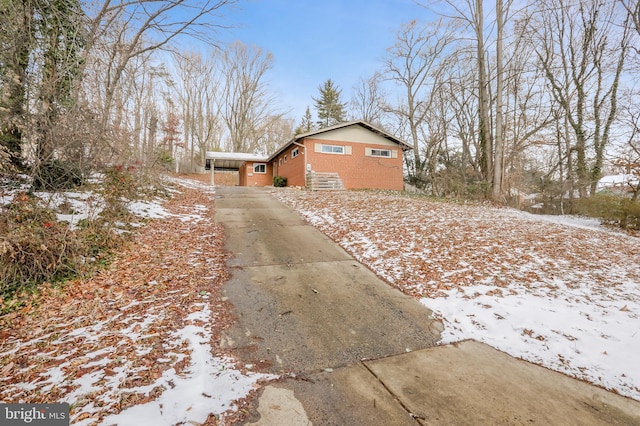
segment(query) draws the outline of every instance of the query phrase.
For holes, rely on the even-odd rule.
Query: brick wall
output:
[[[305,145],[307,149],[307,161],[311,166],[312,170],[319,172],[337,172],[340,176],[346,189],[360,189],[371,188],[397,190],[402,190],[404,186],[403,177],[403,153],[399,146],[380,145],[361,143],[345,142],[333,140],[311,139],[305,139]],[[324,144],[344,147],[345,154],[340,154],[316,152],[315,144]],[[395,158],[375,157],[366,155],[366,149],[395,150]]]
[[[288,148],[273,160],[272,164],[274,172],[274,175],[282,176],[287,178],[287,186],[305,186],[305,159],[304,148],[294,145]],[[298,149],[296,158],[293,157],[292,152],[296,148]]]
[[[258,163],[261,164],[266,164],[266,173],[254,173],[254,162],[245,162],[242,166],[239,171],[239,184],[243,186],[269,186],[273,184],[273,170],[272,163]]]

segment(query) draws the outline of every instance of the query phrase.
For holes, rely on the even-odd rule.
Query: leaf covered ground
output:
[[[311,223],[394,286],[417,298],[445,323],[442,344],[473,337],[511,354],[640,400],[640,369],[636,368],[640,344],[640,239],[602,227],[595,221],[580,218],[535,216],[476,204],[466,205],[382,192],[306,192],[286,188],[272,191],[275,196],[301,213]],[[220,334],[232,321],[229,305],[220,294],[226,278],[223,229],[213,221],[214,195],[208,186],[177,179],[173,198],[161,206],[157,201],[135,207],[152,218],[103,272],[91,279],[68,282],[62,289],[48,286],[23,309],[0,318],[0,402],[70,402],[72,424],[222,424],[232,422],[247,395],[269,377],[249,371],[217,346]]]
[[[174,196],[162,206],[155,203],[137,206],[154,217],[116,257],[107,269],[90,279],[68,282],[62,288],[45,285],[40,294],[19,311],[0,317],[0,401],[7,403],[27,402],[34,403],[70,402],[72,424],[215,424],[238,409],[235,401],[242,399],[257,386],[257,381],[266,377],[237,367],[232,358],[217,347],[220,333],[232,322],[229,305],[221,295],[221,286],[228,278],[225,261],[223,228],[214,221],[213,193],[208,186],[178,179]]]
[[[311,223],[392,285],[420,299],[445,325],[442,344],[470,338],[485,342],[512,355],[590,382],[640,401],[640,370],[637,366],[640,352],[640,238],[600,226],[595,220],[572,217],[537,216],[510,209],[499,209],[484,205],[437,201],[394,193],[358,191],[338,192],[309,192],[289,189],[273,190],[275,196],[296,210]]]

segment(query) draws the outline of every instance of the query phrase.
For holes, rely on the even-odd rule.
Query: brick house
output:
[[[404,186],[403,163],[403,152],[412,149],[411,146],[389,134],[363,121],[352,121],[298,135],[282,146],[269,157],[252,156],[248,158],[246,154],[221,153],[207,152],[207,159],[212,162],[218,176],[219,162],[236,158],[234,165],[238,170],[238,186],[263,186],[272,185],[274,176],[281,176],[287,178],[287,185],[305,187],[312,189],[379,189],[402,190]]]

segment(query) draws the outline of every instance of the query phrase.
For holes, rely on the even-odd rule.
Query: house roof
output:
[[[354,125],[358,125],[389,140],[390,141],[399,145],[403,151],[411,150],[413,147],[405,142],[382,130],[362,120],[354,121],[336,124],[336,125],[296,135],[293,139],[283,145],[270,156],[267,161],[270,161],[279,155],[283,151],[293,144],[303,139],[338,129]]]
[[[354,125],[358,125],[389,140],[390,141],[399,145],[403,151],[411,150],[413,147],[405,142],[382,130],[377,128],[366,122],[361,120],[347,122],[297,135],[274,152],[271,156],[266,157],[262,155],[245,153],[206,151],[205,159],[211,159],[215,160],[215,166],[221,168],[239,168],[243,163],[248,161],[255,162],[268,162],[272,160],[291,145],[305,138],[315,136],[320,134]]]
[[[630,189],[630,185],[634,186],[640,183],[640,176],[632,174],[618,174],[616,175],[610,175],[602,177],[599,181],[597,185],[597,191],[603,190],[609,188],[613,188]]]
[[[221,168],[232,168],[230,169],[238,168],[238,170],[243,163],[248,161],[257,162],[267,162],[268,160],[266,156],[246,153],[226,152],[207,151],[205,155],[205,159],[213,159],[215,162],[215,166]]]

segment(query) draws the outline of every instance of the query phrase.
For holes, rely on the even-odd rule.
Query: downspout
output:
[[[295,141],[295,139],[294,138],[293,143],[293,144],[299,147],[303,147],[304,165],[303,173],[304,179],[305,187],[306,189],[307,177],[307,172],[308,174],[307,168],[307,164],[306,149],[305,145],[299,143]]]

